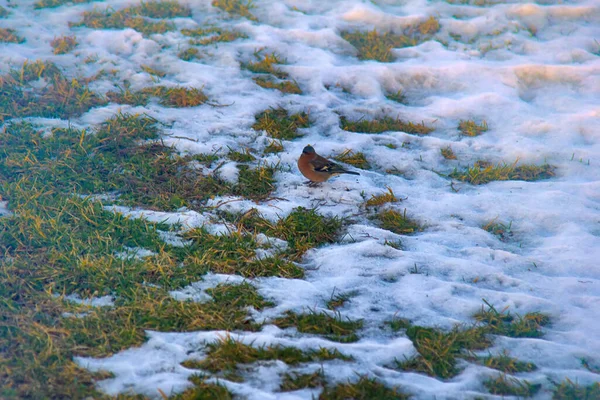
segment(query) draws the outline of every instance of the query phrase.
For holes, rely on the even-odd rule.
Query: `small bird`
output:
[[[359,173],[346,170],[345,168],[317,154],[313,147],[309,145],[305,146],[301,155],[298,161],[298,167],[301,173],[310,180],[310,185],[314,185],[326,181],[333,176],[345,173],[355,175],[360,175]]]

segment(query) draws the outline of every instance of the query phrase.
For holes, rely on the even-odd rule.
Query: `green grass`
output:
[[[600,381],[587,386],[581,385],[568,379],[567,379],[559,384],[555,383],[555,387],[552,398],[554,400],[592,400],[600,398]]]
[[[0,42],[5,43],[15,43],[19,44],[25,42],[25,39],[17,35],[15,30],[11,29],[4,28],[0,28]]]
[[[333,316],[325,312],[319,312],[309,309],[309,313],[299,314],[290,311],[286,312],[285,316],[275,319],[272,323],[282,328],[294,327],[300,332],[305,333],[322,335],[333,341],[345,343],[355,342],[359,340],[356,331],[363,327],[363,320],[358,320],[354,321],[342,318],[341,314],[335,312]]]
[[[264,88],[269,89],[274,89],[278,90],[283,93],[296,94],[302,94],[301,89],[295,81],[285,80],[280,80],[278,81],[272,78],[260,76],[258,77],[254,77],[253,79],[256,84]]]
[[[340,154],[334,157],[335,160],[351,165],[357,168],[364,169],[370,169],[371,166],[363,152],[355,152],[351,149],[347,149]]]
[[[196,48],[188,48],[179,52],[178,53],[178,57],[184,61],[191,61],[197,58],[201,58],[200,53],[200,51]]]
[[[486,121],[484,120],[481,124],[477,124],[474,120],[461,120],[459,123],[458,129],[463,135],[473,137],[480,135],[488,130],[488,126]]]
[[[65,54],[73,50],[77,45],[77,41],[75,36],[61,36],[63,37],[58,37],[54,39],[49,43],[53,49],[54,55]]]
[[[98,1],[104,1],[102,0],[39,0],[34,3],[34,9],[49,8],[53,8],[58,7],[62,5],[70,3],[73,4],[81,4],[93,2]]]
[[[490,221],[481,228],[494,235],[500,240],[504,242],[510,240],[513,234],[511,229],[512,227],[512,222],[507,224],[502,223],[498,222],[497,218]]]
[[[178,400],[232,400],[233,396],[227,389],[227,388],[216,383],[206,383],[206,377],[200,375],[193,375],[188,379],[195,385],[181,393],[169,397],[169,399]]]
[[[32,63],[26,62],[18,69],[13,69],[6,75],[0,77],[0,122],[13,118],[34,117],[60,118],[65,119],[79,116],[93,107],[105,105],[106,101],[88,88],[88,80],[81,78],[67,78],[53,63],[37,61]],[[37,84],[40,78],[46,79],[46,84],[42,85]]]
[[[362,133],[381,133],[391,131],[400,131],[412,134],[424,135],[433,131],[433,128],[428,127],[423,123],[406,122],[399,119],[395,119],[387,116],[382,118],[369,120],[361,119],[357,121],[350,121],[345,117],[341,115],[340,120],[341,128],[346,131]]]
[[[275,304],[269,301],[267,301],[259,295],[255,287],[247,282],[244,282],[240,284],[218,284],[216,287],[206,290],[206,293],[212,297],[214,302],[221,305],[233,308],[239,308],[252,307],[257,310],[261,310],[265,308],[274,306]]]
[[[304,112],[294,114],[290,114],[287,110],[280,108],[275,109],[271,108],[256,115],[255,118],[256,122],[252,126],[253,129],[258,131],[265,130],[268,136],[275,139],[286,140],[292,140],[301,136],[297,129],[302,128],[307,128],[311,125],[308,114]]]
[[[188,44],[195,45],[200,45],[204,46],[214,44],[231,42],[240,39],[248,38],[248,36],[242,32],[223,29],[216,27],[211,27],[209,28],[181,29],[183,35],[191,37]]]
[[[507,376],[508,375],[503,374],[494,379],[490,379],[483,382],[484,386],[488,389],[491,394],[506,396],[516,396],[524,398],[531,397],[537,393],[541,387],[541,384],[532,384],[525,380],[520,380],[516,378]]]
[[[332,387],[326,387],[319,397],[319,400],[344,400],[348,399],[359,400],[369,400],[373,399],[384,400],[401,400],[408,399],[409,395],[402,393],[398,387],[389,388],[384,385],[373,378],[369,378],[365,376],[361,376],[359,380],[353,383],[340,383]]]
[[[170,31],[175,30],[175,24],[163,20],[168,18],[183,17],[191,17],[191,9],[187,6],[179,4],[177,1],[149,1],[142,2],[138,5],[129,7],[119,10],[108,8],[103,11],[97,10],[87,11],[82,14],[82,21],[68,24],[73,27],[79,27],[84,26],[93,29],[120,29],[131,28],[145,35],[160,34]],[[147,18],[158,19],[162,19],[156,22],[148,20]]]
[[[336,309],[344,306],[350,299],[358,294],[356,291],[342,292],[335,293],[334,289],[330,298],[326,303],[326,307],[331,310],[336,310]]]
[[[394,203],[399,201],[393,192],[391,188],[387,187],[388,191],[389,192],[378,195],[372,195],[365,203],[365,207],[376,207],[381,206],[388,203]]]
[[[227,13],[237,17],[244,17],[250,19],[248,20],[257,21],[256,17],[249,11],[255,7],[252,0],[243,1],[241,0],[213,0],[211,4],[215,7],[219,8]]]
[[[457,158],[455,154],[450,145],[447,146],[439,150],[442,156],[443,157],[448,160],[456,160]]]
[[[281,140],[270,140],[269,144],[266,146],[264,150],[264,154],[277,153],[281,152],[285,149]]]
[[[486,367],[498,370],[506,374],[513,374],[523,372],[530,372],[537,369],[536,364],[524,362],[509,356],[506,351],[495,356],[491,354],[485,357],[475,357],[474,360],[482,365],[486,366]]]
[[[143,64],[139,66],[141,70],[151,75],[161,78],[165,77],[167,74],[163,71]]]
[[[401,104],[406,103],[406,98],[402,90],[398,90],[397,92],[391,92],[386,94],[385,97],[390,100]]]
[[[111,91],[107,93],[107,97],[113,102],[124,104],[136,105],[136,106],[148,104],[152,98],[157,98],[160,104],[166,107],[174,107],[178,108],[193,107],[201,105],[208,101],[208,97],[203,93],[201,89],[195,88],[157,86],[145,88],[139,91],[131,91],[129,87],[125,86],[124,88],[119,88],[119,92]]]
[[[549,324],[550,320],[549,316],[545,314],[536,312],[532,313],[528,313],[522,316],[518,314],[512,315],[506,307],[503,311],[498,311],[484,299],[487,309],[482,306],[482,309],[473,316],[478,321],[486,324],[489,332],[498,335],[519,338],[535,338],[543,336],[542,327]]]
[[[279,390],[282,392],[286,392],[300,390],[306,388],[314,388],[321,387],[325,386],[326,380],[322,369],[320,369],[314,373],[308,374],[303,374],[295,372],[285,373],[282,378],[282,382]]]
[[[244,163],[252,162],[256,159],[250,152],[250,148],[246,148],[242,150],[244,151],[235,151],[231,149],[230,150],[227,156],[230,160],[237,162]]]
[[[405,209],[403,213],[393,210],[382,210],[376,217],[379,221],[380,227],[398,234],[412,234],[422,230],[424,228],[415,221],[407,217]]]
[[[262,49],[255,52],[254,55],[258,61],[254,62],[243,63],[241,64],[242,68],[246,69],[254,73],[269,74],[275,77],[280,79],[284,79],[288,77],[288,74],[275,66],[287,63],[286,59],[282,58],[275,52],[262,55]]]
[[[555,175],[555,167],[547,164],[538,165],[530,164],[526,164],[517,166],[517,161],[512,164],[499,164],[495,166],[488,163],[478,163],[470,167],[463,171],[456,169],[449,175],[449,177],[475,185],[485,184],[494,181],[518,180],[529,181],[535,181],[543,179],[549,179]]]
[[[206,345],[207,349],[206,358],[200,361],[192,360],[188,360],[181,364],[187,368],[206,370],[229,379],[233,378],[238,381],[243,381],[243,377],[239,376],[238,365],[243,364],[247,365],[263,361],[278,360],[282,361],[289,365],[294,366],[302,363],[322,361],[337,359],[348,360],[348,357],[336,350],[321,348],[317,350],[312,350],[304,351],[294,347],[287,347],[278,345],[254,347],[255,346],[245,344],[230,337],[230,335]]]
[[[376,60],[382,62],[390,62],[394,60],[391,50],[395,48],[410,47],[431,39],[434,34],[438,32],[440,27],[437,19],[433,17],[429,17],[426,21],[407,28],[401,33],[397,33],[389,32],[381,33],[376,30],[364,32],[356,31],[345,31],[341,33],[342,38],[346,40],[356,48],[358,53],[358,58],[362,60]]]

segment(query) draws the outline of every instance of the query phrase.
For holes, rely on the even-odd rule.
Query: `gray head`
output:
[[[306,145],[308,146],[305,146],[302,153],[305,154],[314,154],[315,152],[314,148],[310,145]]]

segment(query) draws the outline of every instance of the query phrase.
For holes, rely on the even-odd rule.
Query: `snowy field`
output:
[[[328,383],[355,381],[363,374],[420,399],[502,398],[489,392],[482,383],[500,372],[464,358],[458,360],[459,373],[449,379],[388,367],[396,360],[409,359],[419,353],[404,330],[391,330],[388,322],[399,318],[413,325],[446,330],[475,323],[473,315],[489,304],[513,314],[542,313],[550,318],[540,337],[493,336],[493,346],[474,354],[482,356],[502,353],[537,366],[534,371],[515,373],[516,378],[541,387],[532,398],[552,399],[553,383],[568,379],[584,386],[600,381],[600,18],[600,3],[595,0],[488,1],[362,0],[256,0],[251,11],[257,20],[229,15],[206,0],[179,0],[193,11],[191,17],[172,19],[178,29],[161,34],[144,35],[132,29],[96,29],[73,26],[86,10],[130,7],[139,1],[117,0],[34,9],[32,1],[0,1],[11,14],[0,20],[0,26],[16,31],[24,43],[0,43],[0,73],[37,59],[52,61],[68,76],[90,76],[103,70],[112,72],[90,83],[92,91],[104,95],[126,80],[134,92],[155,84],[200,88],[211,100],[197,107],[167,108],[154,101],[144,107],[109,103],[70,120],[35,118],[29,120],[44,127],[69,126],[84,128],[101,123],[118,112],[145,113],[165,124],[163,140],[184,155],[248,149],[263,163],[279,165],[271,198],[258,202],[229,196],[210,199],[222,211],[245,212],[255,207],[267,219],[276,220],[300,206],[349,220],[338,242],[309,250],[297,263],[307,271],[304,279],[267,277],[248,280],[275,306],[252,312],[253,320],[265,324],[258,332],[229,332],[232,338],[254,346],[279,344],[307,350],[325,347],[353,357],[352,361],[332,360],[289,365],[280,361],[263,362],[243,370],[241,382],[218,379],[236,397],[252,399],[309,399],[320,396],[321,387],[279,393],[282,374],[292,372],[313,373],[321,368]],[[179,393],[191,385],[187,378],[198,371],[180,365],[184,360],[204,358],[206,344],[225,337],[226,331],[174,332],[147,331],[148,342],[105,358],[80,357],[75,362],[92,371],[109,371],[114,375],[97,383],[99,390],[109,395],[137,393],[153,398]],[[337,312],[351,320],[364,320],[356,342],[344,343],[268,323],[286,312],[329,311],[325,303],[340,293],[350,295]],[[389,63],[358,58],[356,48],[341,37],[347,31],[403,32],[432,16],[439,22],[439,30],[418,45],[392,49]],[[346,150],[363,153],[370,166],[359,170],[361,176],[341,175],[317,187],[308,187],[295,162],[307,143],[330,159]],[[454,171],[462,171],[481,160],[496,164],[553,165],[553,177],[533,181],[507,180],[475,185],[448,176]],[[282,152],[263,153],[271,141],[265,132],[252,129],[256,116],[270,107],[308,113],[312,126],[300,129],[301,137],[282,141]],[[282,62],[276,67],[299,85],[301,95],[259,87],[242,64],[256,61],[256,51],[261,55],[275,52]],[[413,235],[401,235],[382,228],[364,201],[392,190],[398,201],[381,206],[404,213],[423,227]],[[172,212],[119,208],[120,212],[153,221],[182,222],[184,229],[205,225],[212,233],[227,233],[227,226],[214,222],[213,214],[186,210]],[[387,116],[430,126],[434,131],[422,136],[395,130],[374,134],[342,130],[339,118],[370,120]],[[248,37],[198,48],[199,56],[186,62],[177,55],[190,46],[182,30],[203,26],[213,26],[240,31]],[[240,283],[243,277],[211,273],[198,282],[170,293],[177,299],[208,300],[205,290],[223,282]],[[48,42],[62,35],[75,35],[78,45],[70,52],[56,56]],[[489,128],[476,137],[463,134],[458,128],[460,122],[472,120]],[[236,162],[222,164],[220,172],[228,181],[237,181]],[[159,78],[139,69],[143,64],[167,73]],[[450,146],[457,159],[446,159],[440,152]],[[503,229],[501,233],[482,228],[493,224]],[[110,307],[113,300],[104,298],[97,306]],[[401,102],[388,97],[401,92]],[[0,214],[9,213],[1,202]]]

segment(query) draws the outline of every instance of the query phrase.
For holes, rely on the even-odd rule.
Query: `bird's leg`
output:
[[[304,183],[306,184],[310,187],[318,187],[320,184],[320,182],[308,181]]]

